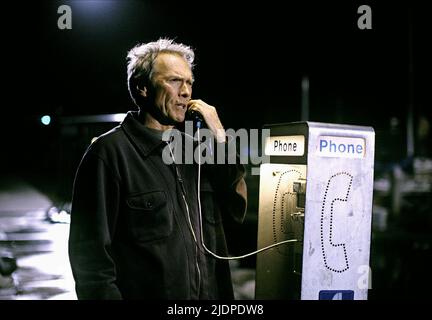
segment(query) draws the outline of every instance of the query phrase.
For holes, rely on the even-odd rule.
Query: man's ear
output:
[[[136,88],[140,96],[141,95],[143,97],[147,97],[147,88],[144,86],[142,89],[137,86],[136,87]]]

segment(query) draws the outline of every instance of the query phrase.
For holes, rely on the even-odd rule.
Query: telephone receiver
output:
[[[204,123],[203,116],[198,112],[194,110],[188,110],[186,114],[186,120],[192,120],[194,124],[194,128],[201,128]]]

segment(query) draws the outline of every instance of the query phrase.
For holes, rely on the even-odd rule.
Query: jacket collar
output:
[[[124,119],[120,125],[128,137],[131,141],[141,152],[146,158],[150,153],[156,150],[160,150],[166,146],[166,142],[162,140],[162,136],[163,132],[153,129],[147,127],[142,123],[140,119],[140,115],[139,111],[129,111]],[[180,130],[180,133],[183,141],[182,146],[183,152],[186,143],[193,143],[195,146],[197,142],[191,136],[186,134]]]
[[[120,126],[124,131],[133,144],[140,149],[144,156],[148,156],[151,152],[155,150],[159,147],[166,144],[162,139],[162,132],[149,128],[148,128],[141,123],[139,117],[139,111],[129,111]]]

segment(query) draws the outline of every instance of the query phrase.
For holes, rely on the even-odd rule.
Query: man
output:
[[[168,144],[161,139],[164,132],[184,122],[187,110],[193,110],[200,113],[209,130],[214,134],[217,149],[226,143],[225,133],[215,108],[200,100],[192,100],[193,68],[194,53],[190,48],[167,39],[161,39],[157,41],[137,46],[128,53],[128,88],[134,103],[139,107],[139,111],[130,111],[119,126],[101,136],[89,146],[79,166],[74,184],[69,245],[69,253],[78,299],[232,299],[233,295],[229,266],[225,260],[217,260],[204,251],[202,244],[219,255],[227,255],[222,219],[234,218],[238,223],[243,220],[246,208],[246,189],[243,166],[235,164],[228,165],[204,164],[200,181],[201,194],[197,194],[197,164],[165,164],[161,153]],[[201,235],[198,196],[201,201],[203,231]]]

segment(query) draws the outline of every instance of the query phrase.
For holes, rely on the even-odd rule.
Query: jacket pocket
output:
[[[163,239],[169,236],[173,229],[173,215],[167,202],[167,197],[165,191],[151,191],[153,192],[148,192],[131,195],[126,199],[126,203],[128,210],[128,221],[129,227],[134,238],[140,242],[146,242]]]
[[[212,224],[217,224],[221,222],[220,214],[215,203],[216,200],[215,193],[211,185],[208,181],[203,181],[203,183],[201,186],[201,199],[202,211],[202,215],[206,221]]]

